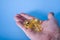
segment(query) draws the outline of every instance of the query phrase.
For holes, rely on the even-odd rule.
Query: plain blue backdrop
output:
[[[24,33],[16,24],[14,18],[15,15],[22,12],[29,14],[39,19],[43,20],[47,20],[48,18],[47,19],[48,12],[52,11],[53,12],[55,13],[55,17],[58,21],[58,24],[60,24],[60,0],[0,0],[0,40],[29,40],[29,39]]]

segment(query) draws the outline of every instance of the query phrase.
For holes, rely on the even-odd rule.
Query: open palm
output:
[[[23,24],[25,20],[30,20],[34,18],[34,17],[31,16],[23,13],[19,14],[18,13],[15,17],[16,23],[19,27],[20,28],[24,31],[27,36],[32,40],[57,40],[59,35],[59,29],[57,23],[57,21],[55,19],[53,14],[52,13],[51,11],[48,16],[48,20],[42,21],[41,26],[43,29],[41,32],[35,32],[30,29],[26,29]]]

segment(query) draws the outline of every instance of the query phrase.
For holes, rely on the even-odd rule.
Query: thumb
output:
[[[52,19],[53,21],[55,18],[54,17],[54,13],[53,12],[49,12],[48,17],[49,21],[50,20]]]
[[[54,16],[54,13],[53,12],[49,12],[48,17],[48,19],[54,22],[54,23],[58,23]]]

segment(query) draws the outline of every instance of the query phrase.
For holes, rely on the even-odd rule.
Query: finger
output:
[[[15,20],[19,20],[17,21],[16,22],[16,23],[20,29],[21,28],[26,34],[26,32],[29,33],[33,30],[29,29],[27,29],[25,28],[23,23],[24,23],[25,20],[28,20],[22,16],[18,14],[15,16]],[[24,21],[21,21],[22,20]]]
[[[54,13],[53,12],[49,12],[48,17],[49,20],[55,20]]]
[[[31,34],[32,36],[34,33],[31,29],[27,29],[23,26],[21,21],[18,22],[15,23],[18,25],[19,29],[20,28],[24,31],[27,36]]]
[[[18,13],[15,17],[16,24],[17,24],[19,28],[21,28],[24,32],[26,30],[24,26],[23,28],[23,24],[24,20],[26,20],[24,17],[19,14]]]
[[[28,20],[28,19],[37,19],[33,17],[27,14],[21,13],[20,15],[24,17]],[[40,20],[40,24],[42,24],[44,22]],[[37,21],[39,19],[35,20]]]
[[[19,15],[21,15],[27,19],[32,19],[35,18],[27,14],[22,13]]]
[[[48,22],[50,19],[51,22],[58,23],[54,16],[54,13],[53,12],[49,12],[48,17]]]
[[[15,20],[18,21],[23,21],[23,22],[27,19],[25,18],[19,14],[18,13],[15,17]]]
[[[20,29],[21,28],[24,32],[26,29],[23,24],[26,19],[27,18],[25,18],[19,14],[18,13],[15,17],[16,23]]]
[[[21,14],[20,15],[18,14],[18,15],[16,15],[16,18],[19,18],[17,20],[20,19],[19,21],[17,21],[18,26],[24,31],[26,32],[27,30],[26,31],[24,30],[25,27],[24,27],[24,24],[23,24],[25,20],[28,20],[28,18],[30,18],[33,19],[34,18],[26,14],[25,15],[24,14],[22,15]],[[23,21],[20,21],[20,20],[23,20]],[[28,17],[27,19],[26,17]],[[23,29],[22,27],[24,27]],[[19,24],[20,24],[20,27]],[[19,16],[17,17],[17,16]],[[25,17],[25,16],[27,16]],[[42,23],[42,21],[41,22]],[[23,16],[24,15],[24,16]]]
[[[15,21],[22,21],[19,16],[19,14],[18,14],[14,17]]]
[[[22,21],[17,21],[16,23],[20,29],[21,28],[24,32],[27,30],[22,24]]]
[[[27,14],[21,13],[20,15],[26,18],[27,20],[36,19],[36,18]],[[40,20],[40,24],[44,23],[42,22],[44,21]]]

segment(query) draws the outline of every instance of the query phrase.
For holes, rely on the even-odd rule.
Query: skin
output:
[[[15,17],[16,24],[17,24],[19,28],[21,28],[28,37],[32,40],[60,40],[60,27],[59,29],[58,24],[55,18],[54,17],[54,16],[53,12],[49,12],[48,16],[48,20],[43,21],[41,20],[42,21],[41,26],[43,29],[41,32],[35,32],[30,29],[26,29],[23,24],[25,20],[30,20],[34,18],[34,17],[31,16],[27,14],[21,13],[22,14],[17,14]]]

